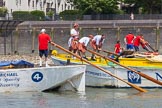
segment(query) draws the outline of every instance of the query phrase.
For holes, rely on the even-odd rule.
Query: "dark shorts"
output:
[[[48,50],[39,50],[39,55],[41,58],[44,54],[45,57],[48,57]]]
[[[133,50],[133,44],[127,44],[126,47],[127,50]]]
[[[134,46],[135,51],[139,51],[139,47],[138,46]]]

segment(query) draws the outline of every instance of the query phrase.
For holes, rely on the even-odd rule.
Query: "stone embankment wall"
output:
[[[125,48],[124,39],[125,35],[127,35],[131,31],[134,35],[143,34],[146,40],[151,44],[153,48],[158,49],[161,54],[162,50],[162,44],[161,40],[162,30],[162,20],[105,20],[99,21],[101,20],[93,21],[95,20],[91,21],[27,21],[22,23],[18,25],[16,29],[8,32],[12,32],[7,34],[6,38],[4,41],[4,36],[0,35],[0,47],[1,51],[0,54],[12,54],[16,53],[21,54],[29,54],[33,53],[37,54],[38,52],[38,44],[37,37],[40,32],[41,28],[45,28],[47,32],[51,37],[53,41],[67,49],[68,49],[68,40],[70,36],[70,30],[72,27],[74,22],[76,22],[79,24],[80,36],[80,37],[87,36],[90,34],[94,35],[99,34],[104,34],[106,35],[106,39],[104,45],[103,44],[103,49],[107,50],[112,51],[114,50],[114,46],[117,40],[121,40],[121,46]],[[50,50],[56,49],[56,48],[52,46],[48,46]],[[144,51],[141,47],[140,48],[141,51]],[[58,48],[59,52],[62,52]]]

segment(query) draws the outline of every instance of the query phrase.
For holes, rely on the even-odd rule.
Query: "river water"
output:
[[[91,88],[87,87],[85,92],[74,92],[70,91],[62,92],[20,92],[8,93],[10,92],[2,93],[0,95],[0,108],[162,108],[162,89],[146,89],[149,91],[146,93],[141,93],[137,91],[134,89],[120,89],[100,88]]]

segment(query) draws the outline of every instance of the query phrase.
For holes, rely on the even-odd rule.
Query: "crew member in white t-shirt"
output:
[[[94,51],[100,52],[98,51],[100,51],[105,40],[105,36],[103,33],[102,35],[98,35],[94,36],[94,38],[92,40],[91,45]],[[91,59],[91,60],[95,60],[94,56],[96,55],[92,54]]]
[[[78,51],[79,55],[85,59],[89,60],[85,57],[87,56],[85,54],[87,47],[88,43],[91,41],[92,41],[93,37],[93,35],[89,35],[88,37],[83,37],[79,40],[78,47]]]
[[[76,23],[74,23],[73,27],[70,32],[70,37],[68,41],[68,43],[69,51],[73,51],[73,53],[76,53],[77,52],[77,48],[79,37],[79,32],[78,28],[79,30],[79,25]]]

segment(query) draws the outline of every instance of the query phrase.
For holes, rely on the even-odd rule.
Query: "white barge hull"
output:
[[[72,65],[68,66],[54,66],[50,67],[32,68],[14,69],[0,70],[0,92],[25,91],[42,91],[49,90],[57,88],[59,88],[59,90],[70,90],[85,91],[85,72],[86,66],[84,65]]]
[[[125,88],[130,87],[129,85],[117,79],[116,79],[108,74],[92,66],[87,64],[86,69],[86,76],[85,74],[86,82],[86,86],[99,87],[121,87]],[[104,69],[109,71],[116,76],[120,77],[120,78],[133,84],[135,84],[141,87],[152,88],[161,88],[162,86],[161,86],[157,84],[152,82],[153,81],[148,80],[133,72],[119,66],[106,66],[101,68],[105,68]],[[162,69],[153,69],[147,68],[149,69],[143,68],[134,68],[134,69],[152,77],[152,78],[156,79],[160,81],[162,81]],[[57,59],[53,57],[52,58],[54,64],[59,65],[66,65],[67,63],[66,61],[62,61]],[[78,64],[76,63],[70,63],[73,64]],[[131,68],[133,68],[132,66]]]

